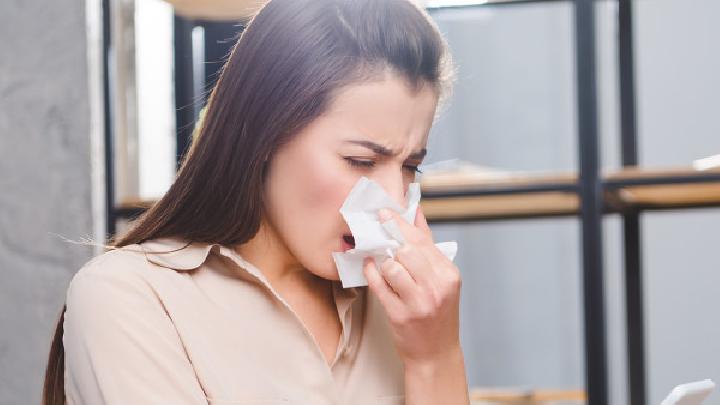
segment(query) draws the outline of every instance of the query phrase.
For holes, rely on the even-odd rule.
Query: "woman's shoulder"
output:
[[[89,276],[97,277],[114,278],[120,277],[125,278],[135,277],[147,267],[147,261],[141,245],[137,244],[133,244],[109,250],[94,256],[82,265],[73,276],[71,283],[77,278]]]
[[[137,277],[138,275],[157,274],[160,267],[172,270],[187,270],[199,267],[204,260],[209,250],[209,245],[205,244],[187,242],[177,238],[168,237],[152,239],[139,243],[135,243],[113,248],[90,259],[78,270],[75,276],[93,275],[103,277]]]
[[[147,262],[139,245],[130,246],[110,250],[93,257],[84,264],[80,268],[71,278],[66,291],[66,304],[69,308],[80,305],[111,305],[114,298],[125,294],[130,291],[144,295],[152,295],[152,290],[147,288],[144,273],[146,272]]]
[[[78,295],[97,295],[93,290],[102,289],[116,291],[120,289],[130,289],[149,295],[157,294],[157,290],[168,286],[173,288],[183,284],[186,278],[181,273],[200,267],[209,253],[211,245],[202,243],[192,243],[176,238],[156,238],[139,243],[131,244],[111,249],[88,260],[73,276],[68,287],[68,301],[71,294]]]
[[[192,366],[188,360],[172,314],[169,310],[162,292],[168,287],[174,288],[174,277],[172,270],[158,267],[149,262],[141,245],[129,245],[107,251],[88,260],[74,275],[67,289],[62,339],[65,356],[65,390],[84,403],[98,403],[111,399],[121,403],[140,403],[151,388],[171,403],[200,403],[205,399]]]
[[[153,239],[146,242],[131,244],[111,249],[93,257],[83,264],[72,277],[68,286],[67,294],[68,301],[74,295],[97,295],[96,290],[105,290],[106,294],[121,289],[131,289],[148,294],[153,294],[153,286],[160,282],[174,278],[175,269],[157,265],[157,258],[163,250],[177,251],[176,246],[182,247],[187,245],[179,241],[168,239]]]

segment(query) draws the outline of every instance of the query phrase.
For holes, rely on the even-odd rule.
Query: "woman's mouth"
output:
[[[343,249],[342,247],[343,252],[354,248],[355,246],[355,242],[354,237],[350,234],[344,234],[342,238],[343,244]]]

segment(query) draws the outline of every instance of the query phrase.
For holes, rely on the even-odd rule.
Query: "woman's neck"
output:
[[[274,290],[287,301],[305,322],[310,322],[307,312],[314,312],[321,308],[326,308],[320,311],[324,314],[336,311],[334,302],[332,282],[316,275],[304,268],[278,236],[272,227],[266,224],[262,224],[257,234],[249,241],[235,247],[235,251],[261,271]]]
[[[258,268],[273,286],[282,286],[299,283],[304,284],[317,284],[320,278],[316,276],[305,268],[290,251],[280,237],[273,226],[263,220],[258,231],[252,239],[234,248],[238,254]]]

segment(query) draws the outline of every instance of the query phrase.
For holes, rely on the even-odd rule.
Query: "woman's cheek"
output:
[[[338,177],[334,176],[330,176],[319,180],[312,185],[312,192],[308,193],[312,199],[309,203],[318,209],[322,215],[326,216],[329,214],[334,217],[340,216],[339,211],[352,185],[348,187],[345,182]]]
[[[307,198],[307,203],[312,207],[316,207],[320,210],[322,214],[327,215],[329,209],[334,214],[339,215],[339,210],[343,202],[353,185],[356,179],[351,172],[341,165],[343,162],[338,163],[337,159],[333,160],[329,159],[317,159],[311,169],[306,171],[307,175],[305,183],[303,193]]]

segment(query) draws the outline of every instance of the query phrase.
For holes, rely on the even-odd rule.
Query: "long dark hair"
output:
[[[277,149],[323,112],[341,87],[381,77],[389,70],[405,79],[410,88],[416,90],[425,85],[433,85],[442,101],[449,93],[454,73],[447,45],[433,22],[424,10],[408,0],[271,0],[251,20],[235,45],[210,96],[202,125],[181,165],[174,183],[161,199],[134,221],[129,232],[110,243],[116,248],[162,237],[178,237],[185,240],[230,245],[241,244],[252,238],[259,228],[264,205],[263,186],[267,166]],[[64,306],[51,347],[44,385],[43,405],[64,404],[64,349],[62,345]]]

